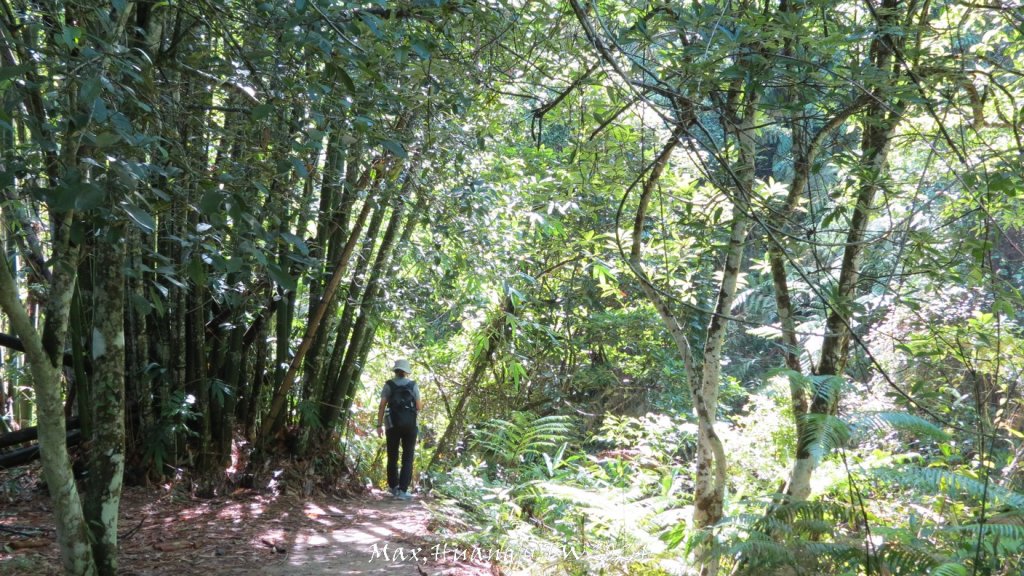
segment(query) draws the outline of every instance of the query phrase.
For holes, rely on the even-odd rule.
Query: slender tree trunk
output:
[[[372,293],[371,302],[378,303],[383,289],[384,275],[391,267],[391,263],[402,260],[404,249],[408,244],[413,232],[423,219],[428,203],[428,195],[421,190],[417,193],[418,199],[407,219],[401,236],[387,257],[375,279],[370,282],[369,289]],[[348,420],[365,364],[373,345],[380,318],[380,305],[374,305],[370,310],[370,317],[364,338],[351,377],[353,384],[346,394],[341,414],[346,419],[340,424],[343,429],[348,427]]]
[[[127,426],[132,432],[126,432],[126,451],[135,468],[142,459],[141,453],[146,436],[155,430],[153,380],[147,372],[149,361],[149,333],[146,329],[146,318],[149,312],[147,302],[146,283],[140,271],[139,275],[128,278],[126,289],[128,293],[127,303],[137,304],[126,309],[126,337],[125,360],[126,368],[127,404],[135,406],[134,415]],[[126,258],[128,269],[139,271],[143,270],[144,259],[142,250],[144,239],[133,226],[128,232],[127,244],[128,254]]]
[[[349,411],[359,387],[360,378],[363,368],[363,363],[374,340],[379,312],[378,302],[383,291],[384,277],[401,242],[396,242],[407,210],[407,197],[412,184],[411,174],[407,179],[398,198],[398,206],[393,209],[392,215],[383,237],[363,296],[357,321],[353,331],[353,337],[345,358],[342,373],[345,383],[342,405],[340,427],[347,428]],[[414,213],[408,220],[401,236],[407,239],[406,232],[410,232],[418,220]]]
[[[898,22],[897,0],[885,0],[879,16],[878,28],[870,49],[870,59],[876,71],[883,76],[876,84],[864,114],[861,147],[862,178],[858,190],[846,240],[835,300],[831,302],[819,361],[815,372],[819,375],[841,376],[848,356],[852,310],[865,244],[867,228],[874,210],[874,199],[886,175],[886,164],[891,140],[899,122],[904,104],[891,101],[887,94],[892,84],[899,81],[903,73],[899,63],[895,62],[893,50],[899,39],[884,27],[890,23],[895,30]],[[797,453],[786,490],[787,497],[796,501],[805,500],[810,494],[810,481],[817,464],[812,449],[816,440],[812,434],[804,433],[798,437]],[[795,413],[800,429],[805,429],[798,421],[808,414],[822,415],[833,414],[837,407],[838,396],[827,393],[815,393],[805,413]]]
[[[261,414],[264,386],[268,378],[268,370],[266,360],[269,353],[269,339],[270,324],[266,317],[270,311],[266,311],[256,322],[250,330],[255,332],[254,342],[255,348],[252,365],[252,383],[249,395],[245,402],[245,407],[240,417],[243,422],[245,437],[251,441],[255,440],[257,417]],[[265,300],[269,301],[272,288],[268,285],[266,289]]]
[[[125,393],[125,317],[124,312],[126,248],[123,229],[106,230],[106,236],[101,239],[95,256],[97,269],[105,271],[97,279],[93,294],[94,319],[91,356],[93,371],[91,386],[91,403],[97,425],[93,427],[90,441],[87,492],[84,509],[92,537],[92,545],[99,574],[106,576],[116,576],[118,564],[118,513],[125,461],[124,397]]]
[[[358,297],[358,310],[355,314],[355,319],[342,364],[339,376],[324,404],[321,414],[321,423],[326,431],[332,429],[348,397],[357,388],[354,376],[357,369],[358,354],[362,347],[378,292],[379,285],[395,243],[405,210],[405,204],[401,197],[406,191],[412,180],[407,180],[405,188],[399,196],[399,205],[392,210],[388,225],[381,240],[368,277],[360,295],[349,294],[349,301],[354,305]],[[376,234],[372,233],[373,242],[368,238],[364,255],[369,262]],[[384,205],[377,209],[382,221],[387,208]]]
[[[75,482],[67,449],[63,401],[60,387],[63,356],[63,347],[71,296],[74,292],[76,249],[58,244],[63,253],[54,267],[46,324],[50,327],[47,340],[38,332],[18,296],[18,288],[5,261],[0,267],[0,304],[9,319],[12,329],[22,341],[32,377],[39,415],[39,441],[43,471],[54,510],[58,544],[65,574],[78,576],[96,574],[96,566],[79,495]],[[67,214],[58,221],[70,224],[71,215]]]
[[[329,278],[328,267],[334,253],[331,249],[335,230],[347,229],[349,215],[344,209],[346,199],[342,193],[346,153],[342,140],[343,132],[336,128],[331,133],[328,142],[320,192],[320,206],[316,239],[310,251],[310,258],[323,264],[310,279],[308,315],[312,315],[320,305],[324,288]],[[303,400],[319,398],[322,390],[325,353],[336,318],[337,299],[332,298],[323,315],[327,325],[318,331],[304,360],[303,387]]]
[[[496,354],[504,345],[510,334],[508,318],[516,313],[514,303],[510,295],[506,294],[491,320],[483,328],[488,344],[475,355],[471,364],[472,369],[462,388],[459,398],[451,412],[448,424],[437,445],[427,469],[431,470],[454,449],[455,440],[461,435],[464,428],[465,411],[469,401],[479,389],[487,370],[491,365]]]
[[[857,99],[826,122],[812,138],[807,138],[800,116],[796,116],[791,122],[791,131],[793,135],[794,176],[789,188],[784,206],[774,214],[773,223],[774,232],[769,231],[769,257],[777,312],[780,324],[784,357],[787,368],[797,373],[803,373],[800,358],[800,345],[797,337],[795,317],[789,288],[786,255],[785,239],[779,233],[790,229],[789,220],[795,213],[800,199],[807,189],[811,170],[824,145],[825,140],[847,120],[869,102],[870,98],[862,97]],[[791,405],[794,413],[797,438],[806,438],[808,434],[805,415],[808,411],[810,402],[807,391],[796,378],[790,378]],[[792,477],[808,479],[799,489],[801,494],[809,491],[810,459],[797,457]],[[788,496],[793,496],[786,487]]]
[[[313,314],[305,335],[288,370],[283,379],[279,381],[272,398],[269,413],[263,425],[259,440],[265,445],[276,435],[280,428],[288,393],[294,380],[295,374],[305,352],[312,343],[323,314],[326,309],[325,303],[334,296],[341,281],[345,274],[352,253],[361,235],[363,226],[373,206],[373,202],[366,201],[356,221],[325,290],[323,299],[317,309],[319,313]]]
[[[867,227],[873,211],[874,198],[884,173],[889,140],[896,126],[896,122],[869,115],[862,147],[865,153],[865,165],[870,175],[859,190],[844,249],[836,301],[831,303],[832,310],[828,315],[820,360],[815,372],[819,375],[841,375],[848,357],[849,327],[852,316],[851,306],[855,296]],[[813,434],[804,433],[798,437],[797,453],[786,491],[790,499],[797,501],[805,500],[810,494],[810,481],[817,464],[812,449],[816,441]],[[797,419],[806,418],[806,414],[826,415],[835,413],[838,397],[828,393],[818,393],[813,395],[809,406],[804,413],[796,414]],[[795,407],[807,406],[805,401]],[[801,423],[800,430],[805,428]]]

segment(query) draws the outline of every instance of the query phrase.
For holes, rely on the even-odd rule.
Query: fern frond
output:
[[[800,441],[816,459],[820,460],[834,449],[846,446],[851,434],[848,425],[840,419],[832,415],[808,413],[800,416],[802,428]]]
[[[987,519],[987,524],[1007,525],[1011,525],[1024,527],[1024,510],[1015,510],[994,515]]]
[[[838,401],[843,389],[846,385],[845,379],[841,376],[823,374],[825,375],[810,375],[808,378],[815,396],[827,398],[831,405],[835,405]]]
[[[929,576],[968,576],[968,570],[959,564],[951,563],[945,563],[934,568],[929,572]]]
[[[884,480],[897,484],[914,486],[929,491],[941,491],[954,498],[959,497],[964,493],[980,501],[986,494],[992,503],[997,504],[1004,503],[1018,509],[1024,509],[1024,495],[990,483],[986,486],[984,482],[945,469],[933,468],[906,467],[901,469],[887,468],[879,468],[874,470],[874,474]]]
[[[799,521],[822,521],[834,523],[843,522],[847,523],[854,522],[856,518],[856,513],[848,504],[824,501],[800,501],[783,504],[775,508],[772,513],[773,518],[791,526],[795,525]]]
[[[822,519],[802,519],[797,521],[792,525],[795,532],[813,537],[819,536],[832,533],[835,528],[835,522],[830,520]]]
[[[859,559],[863,560],[864,552],[862,547],[844,543],[832,542],[809,542],[805,544],[806,550],[815,556],[821,558],[826,558],[839,564],[856,561]]]
[[[738,291],[734,298],[731,310],[732,313],[736,313],[746,302],[746,300],[757,292],[757,287],[753,287]]]
[[[893,430],[909,432],[920,437],[927,437],[939,441],[946,441],[950,439],[950,435],[932,422],[918,416],[904,412],[883,411],[861,414],[852,422],[853,428],[860,430]]]
[[[770,371],[767,376],[779,375],[787,377],[793,387],[799,388],[818,397],[828,398],[829,403],[833,404],[838,401],[847,383],[842,376],[807,374],[787,368]]]
[[[915,575],[926,574],[938,564],[938,561],[925,551],[915,547],[908,547],[900,544],[890,543],[882,546],[873,557],[886,566],[892,575]]]
[[[494,458],[506,464],[514,464],[528,456],[536,456],[555,449],[567,440],[572,427],[572,420],[569,416],[553,415],[538,417],[528,412],[517,412],[512,414],[511,420],[494,419],[484,423],[476,433],[475,438],[477,447]]]
[[[770,540],[753,537],[735,544],[729,548],[729,552],[735,557],[742,557],[749,565],[759,567],[786,564],[793,564],[795,560],[790,549],[786,546]]]
[[[995,524],[991,523],[979,524],[976,523],[972,524],[944,527],[939,531],[950,533],[971,533],[976,534],[980,531],[986,536],[995,536],[1003,539],[1024,540],[1024,525],[1004,524]]]

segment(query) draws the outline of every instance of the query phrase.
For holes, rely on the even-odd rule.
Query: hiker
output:
[[[410,362],[406,359],[400,359],[395,362],[393,369],[395,377],[387,381],[382,389],[377,421],[378,436],[386,435],[387,455],[387,478],[389,489],[392,495],[401,500],[408,500],[412,498],[408,491],[412,478],[415,445],[418,431],[417,424],[417,415],[422,406],[420,391],[416,382],[407,378],[411,371]],[[401,445],[402,457],[400,474],[398,468],[399,445]]]

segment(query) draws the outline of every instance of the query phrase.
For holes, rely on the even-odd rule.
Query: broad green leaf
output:
[[[424,42],[420,41],[416,41],[411,43],[411,47],[412,51],[416,53],[421,59],[428,60],[431,56],[431,52],[428,46]]]
[[[0,67],[0,82],[19,76],[31,70],[31,66],[26,64]]]
[[[186,272],[190,280],[196,285],[202,286],[206,284],[208,276],[204,262],[199,257],[194,257],[189,262],[186,269]]]
[[[309,256],[309,248],[303,239],[291,233],[285,232],[280,235],[287,243],[295,247],[301,253],[305,256]]]
[[[274,110],[274,104],[261,104],[256,106],[251,110],[250,115],[251,119],[255,121],[266,119]]]
[[[89,105],[91,107],[94,100],[99,97],[102,89],[102,85],[98,77],[94,77],[83,80],[79,86],[79,92],[78,96],[81,103]]]
[[[297,288],[297,279],[291,276],[276,263],[272,262],[268,262],[266,267],[269,275],[278,285],[286,290],[292,291]]]
[[[149,234],[153,233],[157,227],[154,219],[148,212],[130,204],[125,204],[123,207],[136,225],[144,231]]]
[[[62,31],[61,38],[64,44],[69,48],[73,49],[77,48],[78,42],[81,38],[82,32],[80,28],[73,26],[65,26]]]
[[[383,38],[383,34],[379,27],[383,25],[383,21],[375,15],[369,14],[364,12],[360,14],[360,18],[362,21],[378,39]]]
[[[405,159],[408,155],[406,150],[402,143],[394,140],[383,140],[382,146],[399,158]]]
[[[218,190],[210,190],[205,193],[201,199],[199,205],[201,213],[205,215],[212,215],[220,212],[223,193]]]
[[[112,146],[120,141],[121,138],[118,134],[110,132],[102,132],[104,133],[97,134],[95,138],[95,145],[99,148],[106,148]]]

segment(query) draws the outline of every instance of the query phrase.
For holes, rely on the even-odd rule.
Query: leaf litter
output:
[[[128,487],[122,495],[119,528],[119,574],[126,576],[208,576],[217,575],[314,576],[342,574],[438,576],[494,576],[502,573],[498,565],[436,552],[444,544],[442,535],[430,532],[438,526],[429,495],[406,503],[374,489],[352,496],[280,494],[243,489],[215,498],[198,498],[173,487]],[[61,568],[50,503],[34,466],[0,472],[0,572],[6,576],[36,576],[60,574]]]

